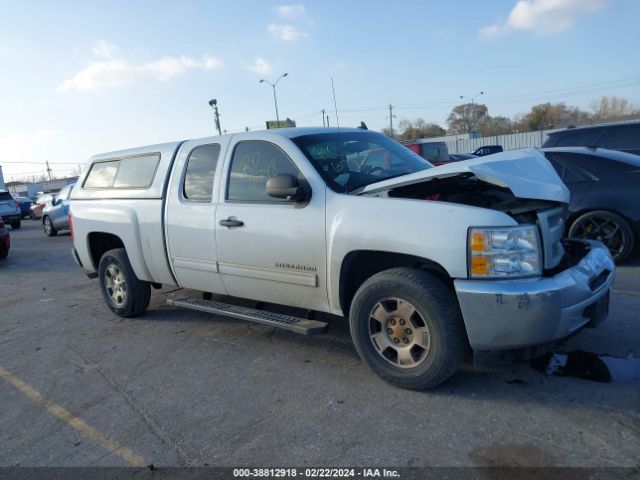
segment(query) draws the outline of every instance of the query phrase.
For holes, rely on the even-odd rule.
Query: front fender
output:
[[[467,234],[469,226],[508,226],[517,225],[516,221],[505,213],[476,207],[433,201],[364,196],[354,196],[335,194],[327,198],[327,210],[328,297],[331,311],[340,314],[339,281],[343,261],[350,252],[361,250],[378,251],[410,255],[430,260],[442,266],[451,278],[467,278]]]

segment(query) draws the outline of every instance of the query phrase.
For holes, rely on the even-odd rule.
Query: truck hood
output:
[[[357,194],[370,194],[388,191],[396,188],[448,177],[452,177],[471,173],[480,180],[501,187],[510,189],[515,196],[521,198],[544,200],[566,203],[570,202],[570,193],[552,166],[541,151],[532,148],[508,151],[468,160],[456,162],[410,174],[371,184],[361,189]]]

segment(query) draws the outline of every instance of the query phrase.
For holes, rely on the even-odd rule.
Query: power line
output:
[[[598,91],[605,88],[624,87],[632,86],[640,83],[640,76],[635,76],[627,78],[563,88],[547,90],[525,93],[491,97],[487,96],[488,102],[501,104],[510,103],[518,103],[522,101],[529,101],[547,96],[558,95],[571,96],[580,95],[594,91]],[[454,99],[419,103],[401,104],[393,105],[394,109],[404,110],[444,107],[454,106],[459,104],[459,99]],[[371,112],[388,110],[388,105],[377,106],[337,110],[341,114]],[[307,115],[295,118],[303,119]],[[314,112],[314,115],[319,112]]]
[[[4,161],[4,160],[0,162],[0,163],[5,164],[31,164],[46,165],[47,161]],[[78,165],[78,162],[52,162],[51,165]]]

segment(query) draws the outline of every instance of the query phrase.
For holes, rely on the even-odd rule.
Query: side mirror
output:
[[[57,204],[57,200],[56,198],[52,198],[51,203],[52,206],[55,206]]]
[[[300,185],[296,177],[289,175],[276,175],[268,179],[266,185],[267,194],[272,197],[298,202],[305,200],[308,195],[308,190],[305,185]]]

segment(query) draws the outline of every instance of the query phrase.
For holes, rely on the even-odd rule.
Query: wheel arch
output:
[[[354,296],[359,287],[370,277],[382,271],[399,267],[407,267],[429,272],[439,278],[448,286],[453,289],[453,281],[443,266],[429,259],[422,257],[394,252],[367,250],[356,250],[348,253],[343,259],[340,270],[339,283],[339,303],[345,317],[347,316]]]
[[[96,271],[97,271],[101,258],[107,251],[118,248],[122,248],[126,250],[124,243],[120,237],[114,234],[105,232],[90,232],[87,236],[87,242],[92,264]]]

